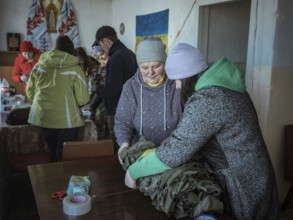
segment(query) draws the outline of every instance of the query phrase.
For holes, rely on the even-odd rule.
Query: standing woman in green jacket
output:
[[[84,126],[84,121],[81,115],[80,107],[88,103],[89,101],[89,96],[88,87],[86,82],[84,73],[79,64],[78,58],[73,55],[74,51],[74,47],[73,43],[68,36],[59,36],[56,41],[56,48],[41,55],[38,62],[33,69],[27,85],[26,92],[28,99],[32,101],[31,109],[28,121],[29,123],[42,128],[42,132],[50,150],[53,162],[62,160],[63,146],[63,142],[68,141],[75,141],[77,137],[79,127]]]

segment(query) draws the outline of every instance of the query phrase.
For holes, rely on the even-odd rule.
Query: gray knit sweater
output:
[[[148,140],[153,142],[158,146],[170,135],[171,131],[175,129],[182,115],[182,109],[180,99],[180,89],[176,89],[175,81],[166,78],[162,84],[156,87],[151,87],[144,82],[138,69],[135,75],[124,84],[121,96],[118,105],[115,117],[115,123],[114,130],[118,145],[121,146],[122,143],[126,142],[132,145],[138,141],[139,137],[143,136]]]
[[[171,167],[177,167],[189,160],[195,152],[202,154],[218,179],[218,183],[222,185],[222,189],[226,191],[227,198],[223,198],[227,201],[226,208],[233,219],[258,220],[278,219],[279,209],[276,180],[273,168],[258,122],[257,115],[249,95],[245,92],[234,91],[222,86],[204,86],[201,89],[193,94],[186,105],[182,120],[170,138],[156,152],[160,160]],[[214,74],[222,74],[222,82],[217,84],[225,83],[225,69],[222,69],[220,73],[216,69]],[[207,82],[213,77],[206,77]],[[228,61],[225,65],[231,65]]]
[[[217,182],[227,191],[229,204],[227,204],[230,214],[236,219],[254,220],[273,219],[278,219],[278,202],[276,182],[272,165],[264,142],[259,128],[257,118],[253,106],[247,93],[242,94],[220,87],[209,87],[201,90],[193,95],[186,106],[182,121],[177,128],[166,144],[162,145],[156,152],[161,161],[172,167],[177,167],[189,160],[195,152],[202,150],[202,155],[210,159],[210,165],[215,173],[220,178],[225,180]],[[215,138],[219,145],[209,151],[204,148],[209,148],[209,140]]]

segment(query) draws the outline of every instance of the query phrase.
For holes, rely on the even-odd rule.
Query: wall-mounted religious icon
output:
[[[7,45],[8,51],[19,51],[20,44],[21,40],[21,36],[20,33],[7,33]]]
[[[45,16],[47,24],[48,30],[48,32],[55,33],[57,32],[56,28],[59,15],[60,15],[63,3],[63,0],[42,0],[42,4],[43,12]]]

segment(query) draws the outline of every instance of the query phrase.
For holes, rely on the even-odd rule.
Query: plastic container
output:
[[[10,90],[9,92],[10,86],[8,82],[4,77],[1,83],[1,94],[4,99],[7,99],[10,95]]]
[[[8,82],[4,77],[0,85],[1,91],[0,100],[1,98],[0,108],[1,106],[0,110],[2,114],[4,112],[9,112],[11,110],[10,99],[10,87]]]

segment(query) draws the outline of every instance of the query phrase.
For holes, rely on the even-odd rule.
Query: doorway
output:
[[[240,1],[232,1],[219,3],[218,0],[216,4],[199,6],[199,24],[198,43],[198,47],[206,58],[206,60],[210,65],[221,58],[225,57],[237,63],[242,72],[245,73],[247,56],[248,42],[249,31],[250,15],[251,0],[244,0]]]

